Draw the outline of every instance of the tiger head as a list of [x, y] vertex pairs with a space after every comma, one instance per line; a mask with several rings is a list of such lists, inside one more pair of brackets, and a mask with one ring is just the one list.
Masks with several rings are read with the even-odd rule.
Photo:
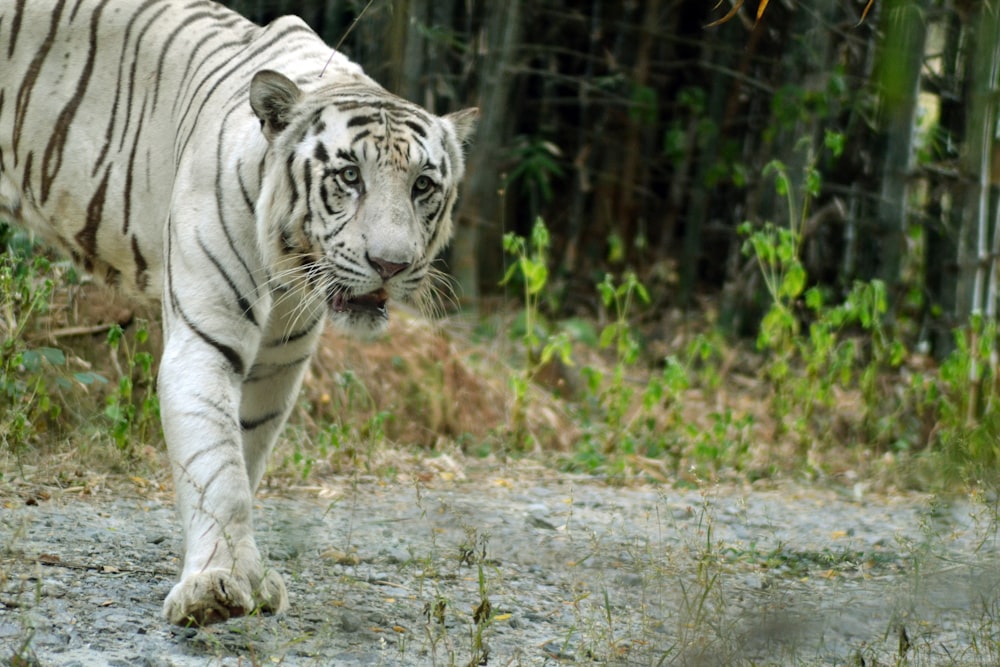
[[452, 237], [452, 210], [464, 169], [462, 146], [474, 130], [478, 112], [472, 108], [439, 118], [370, 84], [359, 82], [329, 86], [306, 92], [282, 74], [267, 70], [256, 73], [250, 87], [250, 104], [270, 145], [257, 210], [257, 238], [278, 291], [302, 290], [311, 298], [322, 297], [334, 324], [357, 334], [375, 334], [388, 325], [388, 299], [420, 303], [434, 258]]

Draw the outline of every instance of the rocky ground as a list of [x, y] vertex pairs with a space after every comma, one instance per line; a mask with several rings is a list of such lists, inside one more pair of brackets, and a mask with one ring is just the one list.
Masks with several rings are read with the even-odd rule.
[[448, 473], [417, 480], [331, 479], [325, 485], [261, 494], [257, 514], [259, 541], [288, 584], [292, 608], [280, 617], [238, 619], [204, 629], [170, 627], [159, 616], [161, 603], [174, 581], [181, 546], [169, 494], [145, 492], [136, 487], [82, 494], [70, 489], [39, 497], [7, 492], [0, 503], [0, 664], [33, 665], [495, 665], [618, 664], [639, 665], [988, 664], [1000, 659], [995, 509], [985, 497], [946, 501], [923, 495], [870, 496], [859, 491], [788, 486], [672, 488], [666, 486], [617, 488], [594, 480], [539, 471], [498, 469], [468, 476]]

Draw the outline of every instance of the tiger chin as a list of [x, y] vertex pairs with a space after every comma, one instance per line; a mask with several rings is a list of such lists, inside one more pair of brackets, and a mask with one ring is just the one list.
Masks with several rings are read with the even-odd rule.
[[385, 329], [392, 301], [419, 301], [433, 261], [452, 236], [452, 211], [464, 170], [463, 148], [477, 124], [475, 108], [440, 117], [386, 92], [349, 59], [327, 47], [298, 17], [283, 17], [262, 28], [210, 0], [177, 3], [170, 0], [33, 0], [0, 5], [0, 212], [73, 258], [84, 269], [141, 301], [161, 303], [164, 340], [157, 385], [184, 544], [183, 571], [164, 602], [163, 614], [171, 624], [207, 624], [253, 613], [285, 611], [289, 601], [281, 576], [264, 562], [254, 539], [251, 507], [269, 455], [291, 409], [325, 322], [367, 337]]

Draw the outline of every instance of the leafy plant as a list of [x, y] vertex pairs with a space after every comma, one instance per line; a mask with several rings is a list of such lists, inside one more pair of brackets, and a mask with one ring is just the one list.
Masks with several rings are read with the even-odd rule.
[[87, 371], [70, 372], [63, 350], [45, 345], [31, 345], [29, 335], [37, 324], [38, 318], [47, 313], [55, 286], [50, 263], [44, 255], [32, 255], [30, 244], [12, 244], [0, 257], [0, 403], [3, 407], [0, 423], [0, 444], [19, 457], [35, 435], [49, 426], [55, 426], [62, 411], [62, 402], [56, 394], [71, 388], [75, 383], [85, 385], [106, 381], [101, 375]]
[[611, 274], [606, 274], [603, 281], [597, 285], [603, 304], [614, 316], [613, 321], [606, 325], [601, 332], [599, 340], [600, 347], [613, 349], [616, 358], [609, 385], [601, 393], [599, 399], [606, 411], [607, 433], [604, 448], [606, 454], [617, 450], [626, 453], [634, 453], [634, 442], [627, 432], [630, 425], [626, 421], [635, 390], [626, 382], [626, 371], [638, 361], [640, 353], [640, 345], [629, 320], [636, 299], [645, 304], [651, 303], [648, 292], [634, 273], [629, 273], [620, 285], [615, 285]]
[[115, 390], [107, 397], [104, 414], [111, 424], [110, 435], [118, 450], [128, 454], [136, 452], [135, 443], [148, 443], [159, 431], [159, 404], [154, 390], [155, 384], [153, 369], [154, 358], [151, 352], [141, 348], [148, 342], [148, 324], [140, 319], [131, 340], [117, 324], [108, 331], [107, 342], [119, 369], [119, 380]]
[[537, 211], [541, 205], [550, 202], [553, 196], [552, 180], [563, 176], [563, 170], [559, 162], [562, 153], [556, 144], [542, 138], [520, 136], [515, 140], [511, 155], [513, 166], [504, 179], [504, 189], [519, 186], [526, 191], [533, 205], [533, 210]]
[[524, 363], [521, 372], [512, 375], [511, 383], [514, 395], [511, 413], [511, 424], [519, 447], [527, 444], [525, 404], [531, 382], [542, 367], [557, 357], [566, 365], [571, 365], [571, 341], [567, 332], [551, 330], [541, 313], [540, 304], [543, 292], [548, 283], [548, 252], [551, 240], [543, 219], [537, 218], [528, 239], [512, 233], [505, 234], [503, 241], [504, 250], [515, 258], [500, 283], [506, 285], [519, 281], [522, 291], [523, 307], [519, 325], [514, 329], [524, 350]]

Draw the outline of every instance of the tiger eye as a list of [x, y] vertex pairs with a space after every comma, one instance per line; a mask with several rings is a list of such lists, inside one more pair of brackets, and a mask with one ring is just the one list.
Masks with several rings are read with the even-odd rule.
[[415, 182], [413, 187], [416, 192], [425, 192], [431, 188], [433, 183], [429, 177], [421, 175], [417, 178]]
[[360, 180], [360, 172], [358, 168], [353, 166], [349, 166], [339, 171], [339, 176], [343, 182], [348, 185], [356, 185]]

